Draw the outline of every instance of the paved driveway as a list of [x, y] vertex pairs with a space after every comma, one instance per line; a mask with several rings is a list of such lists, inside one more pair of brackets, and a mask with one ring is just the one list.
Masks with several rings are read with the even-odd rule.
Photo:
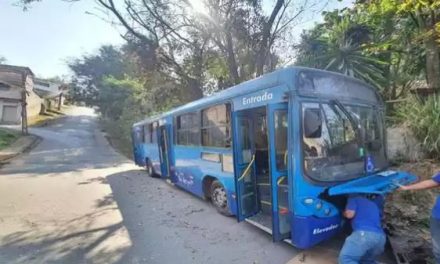
[[0, 263], [275, 263], [285, 263], [297, 254], [297, 250], [283, 243], [272, 243], [271, 237], [246, 223], [237, 223], [235, 219], [219, 215], [208, 203], [162, 181], [147, 177], [145, 173], [111, 148], [98, 128], [96, 118], [90, 109], [77, 107], [70, 115], [47, 127], [31, 129], [31, 132], [42, 137], [43, 141], [31, 152], [14, 160], [0, 169]]

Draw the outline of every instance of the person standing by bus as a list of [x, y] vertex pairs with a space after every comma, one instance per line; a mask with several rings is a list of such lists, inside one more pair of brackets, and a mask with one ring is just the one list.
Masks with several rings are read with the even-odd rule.
[[[433, 254], [436, 260], [436, 263], [440, 263], [440, 196], [438, 196], [435, 204], [432, 210], [430, 221], [430, 229], [432, 240], [433, 250]], [[405, 186], [400, 186], [399, 191], [417, 190], [424, 190], [434, 188], [440, 186], [440, 172], [438, 172], [430, 179], [426, 180], [413, 184]]]
[[384, 196], [371, 194], [364, 195], [358, 194], [360, 195], [353, 195], [348, 198], [346, 208], [344, 212], [344, 216], [351, 220], [351, 224], [353, 231], [351, 235], [347, 237], [339, 255], [339, 264], [354, 264], [360, 263], [371, 264], [376, 263], [375, 258], [383, 253], [386, 240], [385, 232], [382, 227], [382, 221], [384, 200]]

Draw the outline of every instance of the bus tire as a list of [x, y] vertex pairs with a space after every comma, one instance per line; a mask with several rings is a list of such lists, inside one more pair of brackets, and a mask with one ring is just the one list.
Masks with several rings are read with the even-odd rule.
[[220, 214], [227, 216], [231, 216], [229, 209], [226, 190], [225, 189], [223, 185], [217, 180], [216, 180], [211, 183], [210, 193], [211, 201], [214, 206]]
[[147, 173], [150, 177], [154, 177], [155, 178], [159, 176], [155, 173], [154, 167], [152, 165], [151, 161], [148, 159], [146, 159], [146, 169]]

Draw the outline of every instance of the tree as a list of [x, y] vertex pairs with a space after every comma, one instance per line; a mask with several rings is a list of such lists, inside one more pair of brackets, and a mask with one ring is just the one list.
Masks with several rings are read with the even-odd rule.
[[383, 86], [384, 81], [383, 74], [383, 67], [385, 62], [376, 57], [372, 56], [368, 51], [371, 33], [369, 28], [359, 22], [355, 16], [352, 16], [350, 12], [345, 12], [333, 11], [335, 12], [325, 13], [325, 22], [309, 32], [303, 32], [300, 43], [297, 47], [298, 52], [297, 65], [311, 66], [341, 73], [361, 79], [379, 88]]
[[186, 11], [188, 4], [186, 1], [174, 1], [164, 2], [159, 0], [147, 1], [136, 1], [130, 0], [124, 1], [123, 8], [117, 7], [113, 0], [97, 0], [97, 2], [116, 18], [119, 23], [128, 31], [124, 38], [133, 45], [141, 45], [148, 53], [152, 63], [151, 68], [165, 74], [171, 78], [175, 78], [185, 92], [182, 92], [182, 96], [185, 96], [187, 100], [193, 100], [203, 96], [203, 69], [203, 64], [204, 48], [207, 42], [203, 35], [193, 30], [195, 28]]
[[410, 18], [415, 26], [413, 32], [412, 39], [416, 44], [423, 44], [425, 56], [425, 74], [428, 87], [436, 91], [440, 91], [440, 45], [436, 42], [440, 37], [440, 30], [436, 30], [440, 25], [440, 0], [430, 0], [426, 1], [416, 0], [400, 0], [396, 1], [392, 0], [379, 1], [375, 0], [369, 3], [386, 12], [392, 12], [397, 14], [402, 19]]
[[186, 0], [154, 1], [126, 0], [122, 5], [116, 5], [113, 0], [96, 0], [99, 4], [127, 30], [126, 39], [132, 43], [139, 43], [146, 49], [151, 51], [152, 60], [157, 69], [170, 77], [177, 77], [185, 93], [193, 95], [192, 100], [202, 96], [213, 89], [213, 83], [218, 84], [217, 89], [253, 78], [274, 69], [279, 61], [274, 48], [280, 42], [288, 42], [287, 32], [302, 18], [304, 11], [318, 3], [308, 0], [297, 2], [282, 0], [277, 0], [267, 16], [262, 7], [262, 1], [218, 0], [207, 0], [203, 3], [208, 11], [204, 14], [199, 14], [193, 11], [190, 3]]
[[1, 56], [0, 57], [0, 64], [6, 63], [7, 61], [5, 57]]
[[117, 78], [122, 78], [125, 71], [125, 64], [121, 52], [112, 46], [102, 46], [96, 55], [85, 55], [81, 58], [71, 61], [68, 65], [70, 69], [74, 74], [71, 86], [70, 96], [72, 100], [84, 102], [89, 105], [96, 105], [97, 103], [98, 90], [101, 85], [104, 78], [111, 75]]

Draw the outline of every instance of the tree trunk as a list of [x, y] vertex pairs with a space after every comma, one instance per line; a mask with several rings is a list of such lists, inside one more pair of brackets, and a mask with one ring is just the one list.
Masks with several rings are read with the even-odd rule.
[[240, 83], [240, 77], [238, 73], [238, 68], [235, 57], [234, 48], [233, 50], [232, 36], [230, 32], [226, 32], [226, 38], [227, 44], [226, 42], [227, 56], [227, 61], [230, 74], [233, 83], [236, 84]]
[[426, 77], [428, 88], [429, 88], [436, 92], [440, 91], [440, 56], [438, 44], [436, 42], [434, 36], [430, 36], [425, 42], [426, 56]]
[[271, 35], [271, 30], [276, 17], [281, 9], [282, 5], [284, 4], [284, 0], [277, 0], [277, 1], [274, 8], [268, 21], [264, 24], [263, 31], [262, 41], [260, 45], [260, 48], [257, 55], [256, 75], [259, 76], [263, 74], [267, 56], [270, 50], [270, 45], [269, 39]]

